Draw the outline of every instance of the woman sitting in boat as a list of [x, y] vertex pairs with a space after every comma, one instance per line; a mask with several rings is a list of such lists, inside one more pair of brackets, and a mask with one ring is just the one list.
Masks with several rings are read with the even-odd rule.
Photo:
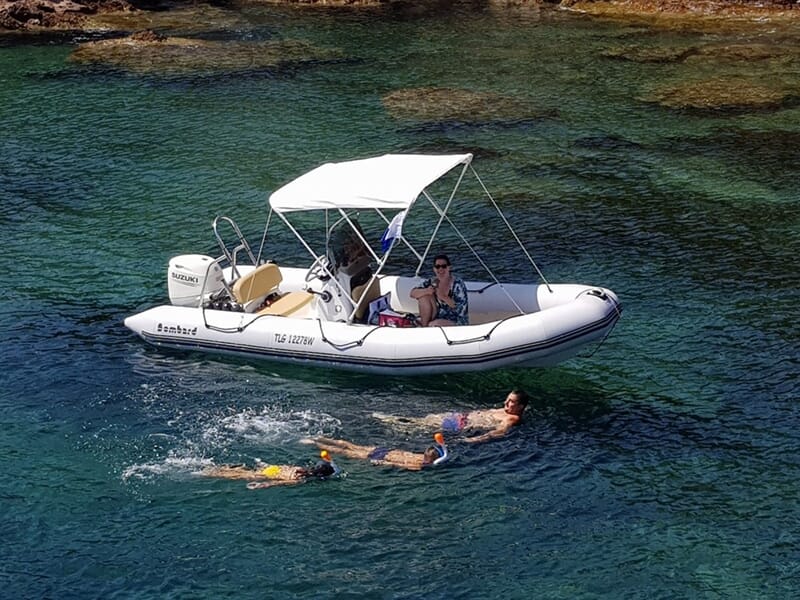
[[435, 277], [424, 280], [420, 286], [412, 289], [409, 296], [418, 301], [420, 318], [423, 327], [434, 326], [468, 325], [468, 301], [467, 290], [463, 280], [451, 274], [451, 263], [447, 255], [439, 254], [434, 258], [433, 265]]

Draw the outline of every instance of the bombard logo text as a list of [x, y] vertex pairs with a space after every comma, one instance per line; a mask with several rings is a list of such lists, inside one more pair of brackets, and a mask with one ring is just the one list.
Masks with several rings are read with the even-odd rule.
[[177, 325], [167, 325], [160, 323], [157, 326], [157, 333], [162, 333], [180, 335], [187, 335], [196, 336], [197, 331], [197, 327], [192, 328], [188, 328]]

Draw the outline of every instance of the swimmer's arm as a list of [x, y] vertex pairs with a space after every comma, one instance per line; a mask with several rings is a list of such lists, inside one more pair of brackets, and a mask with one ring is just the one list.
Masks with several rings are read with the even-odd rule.
[[395, 466], [409, 470], [414, 470], [418, 471], [422, 469], [422, 464], [417, 462], [399, 462], [394, 464]]
[[269, 488], [278, 486], [295, 485], [303, 482], [303, 480], [270, 480], [266, 481], [252, 481], [247, 484], [247, 488], [251, 490]]
[[509, 432], [512, 426], [511, 424], [504, 424], [496, 429], [480, 435], [465, 438], [464, 441], [468, 443], [480, 443], [489, 441], [503, 437]]
[[495, 429], [481, 435], [465, 438], [464, 441], [468, 443], [478, 443], [485, 442], [504, 437], [514, 427], [521, 423], [521, 418], [514, 416], [509, 416]]
[[373, 465], [380, 465], [389, 466], [411, 470], [421, 470], [421, 463], [414, 461], [396, 460], [398, 459], [388, 460], [384, 459], [379, 461], [371, 461]]

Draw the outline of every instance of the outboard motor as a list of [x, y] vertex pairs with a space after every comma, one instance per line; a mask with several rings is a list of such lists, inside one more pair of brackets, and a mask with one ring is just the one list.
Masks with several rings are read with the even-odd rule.
[[219, 265], [209, 256], [192, 254], [176, 256], [170, 260], [168, 270], [168, 289], [171, 304], [176, 306], [199, 307], [203, 301], [208, 299], [213, 295], [217, 295], [224, 289], [223, 274]]

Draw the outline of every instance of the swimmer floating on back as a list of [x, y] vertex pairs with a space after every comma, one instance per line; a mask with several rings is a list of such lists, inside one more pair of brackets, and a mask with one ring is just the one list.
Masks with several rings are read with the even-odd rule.
[[378, 446], [370, 446], [360, 445], [344, 440], [322, 437], [300, 440], [304, 443], [313, 443], [319, 448], [351, 458], [370, 460], [372, 464], [390, 466], [412, 470], [419, 470], [427, 466], [440, 464], [449, 457], [442, 433], [437, 433], [434, 437], [436, 445], [428, 447], [424, 452], [420, 453]]
[[422, 417], [407, 417], [374, 413], [372, 416], [388, 424], [410, 427], [425, 427], [440, 428], [444, 431], [453, 433], [465, 431], [484, 430], [486, 433], [464, 438], [464, 442], [473, 443], [484, 442], [504, 436], [514, 427], [520, 424], [529, 400], [527, 394], [521, 390], [514, 389], [507, 395], [502, 408], [476, 410], [468, 412], [440, 413], [432, 414]]
[[248, 480], [247, 489], [256, 489], [284, 485], [295, 485], [313, 479], [324, 479], [338, 474], [338, 468], [332, 460], [328, 452], [323, 450], [320, 454], [322, 459], [313, 467], [308, 468], [291, 465], [270, 465], [260, 466], [255, 469], [249, 469], [241, 465], [227, 465], [210, 467], [205, 469], [201, 472], [202, 476], [230, 479]]

